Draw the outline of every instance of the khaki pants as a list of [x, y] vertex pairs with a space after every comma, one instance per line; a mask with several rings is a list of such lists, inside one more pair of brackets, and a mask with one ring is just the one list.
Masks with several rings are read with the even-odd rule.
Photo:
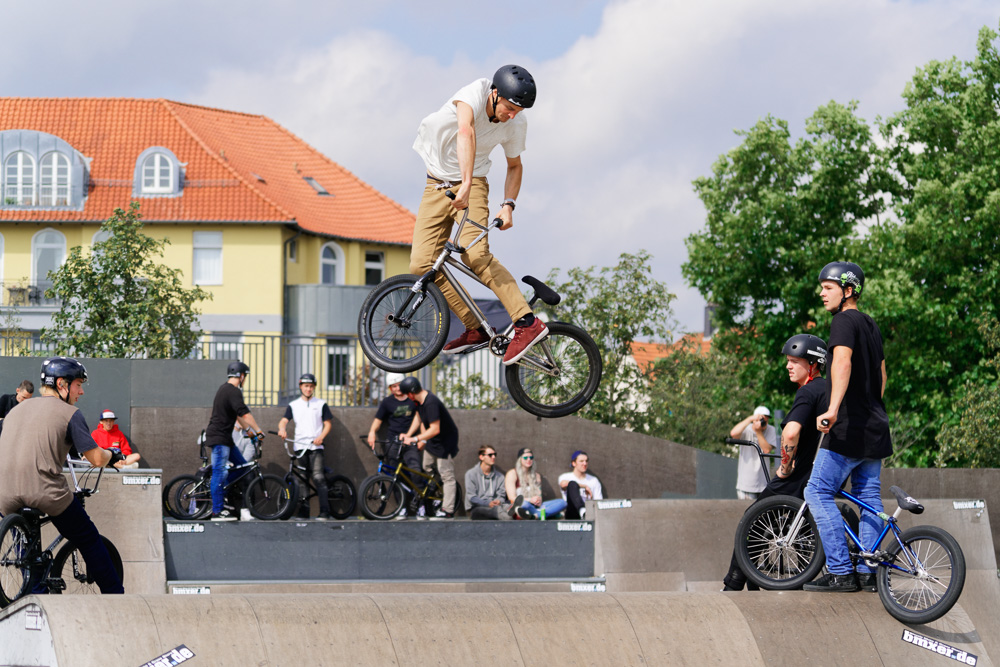
[[[420, 276], [429, 270], [449, 238], [455, 223], [461, 219], [462, 211], [456, 211], [442, 189], [436, 189], [437, 182], [428, 178], [417, 215], [411, 252], [410, 272]], [[461, 256], [462, 260], [497, 296], [514, 321], [531, 311], [515, 280], [508, 270], [500, 264], [490, 252], [487, 236]], [[470, 193], [469, 219], [484, 224], [490, 219], [488, 199], [489, 187], [486, 178], [474, 178]], [[467, 329], [478, 329], [480, 324], [476, 317], [464, 304], [442, 274], [438, 273], [435, 281], [445, 297], [451, 309], [461, 320]], [[464, 246], [476, 238], [481, 231], [467, 223], [458, 242]]]
[[443, 486], [443, 495], [442, 510], [449, 513], [454, 514], [456, 507], [457, 491], [454, 458], [440, 458], [425, 450], [423, 452], [423, 467], [426, 473], [432, 474], [435, 467], [441, 478]]

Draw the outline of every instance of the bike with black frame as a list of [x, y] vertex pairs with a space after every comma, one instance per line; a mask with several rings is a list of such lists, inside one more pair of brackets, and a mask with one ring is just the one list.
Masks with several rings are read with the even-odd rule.
[[[289, 470], [285, 477], [285, 482], [291, 490], [292, 502], [286, 517], [309, 518], [310, 512], [310, 501], [319, 495], [310, 472], [302, 461], [307, 450], [303, 449], [295, 451], [293, 439], [283, 438], [286, 453], [289, 457]], [[345, 476], [333, 473], [330, 467], [325, 467], [325, 475], [328, 491], [327, 495], [331, 514], [335, 519], [342, 520], [352, 515], [356, 507], [357, 501], [356, 490], [351, 480]], [[268, 433], [279, 435], [275, 430]]]
[[[362, 515], [373, 520], [386, 520], [398, 517], [407, 507], [416, 518], [420, 518], [418, 512], [422, 507], [427, 516], [432, 516], [441, 506], [444, 496], [443, 484], [439, 476], [405, 466], [399, 453], [401, 441], [377, 440], [381, 453], [371, 450], [379, 461], [376, 473], [363, 481], [360, 490]], [[462, 485], [456, 481], [456, 509], [460, 504], [462, 497]], [[360, 435], [361, 439], [367, 449], [367, 435]]]

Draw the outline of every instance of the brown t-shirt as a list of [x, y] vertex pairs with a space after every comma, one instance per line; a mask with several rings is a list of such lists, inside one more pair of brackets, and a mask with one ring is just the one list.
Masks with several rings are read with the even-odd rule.
[[74, 444], [80, 454], [96, 447], [82, 414], [78, 409], [55, 397], [41, 396], [21, 404], [4, 419], [0, 436], [0, 513], [7, 514], [20, 511], [23, 507], [32, 507], [53, 516], [61, 514], [72, 503], [72, 492], [62, 472], [68, 452]]

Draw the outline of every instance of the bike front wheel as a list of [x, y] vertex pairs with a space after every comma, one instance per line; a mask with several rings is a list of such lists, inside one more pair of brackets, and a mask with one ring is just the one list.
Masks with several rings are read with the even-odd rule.
[[328, 497], [331, 515], [338, 520], [342, 520], [352, 515], [356, 507], [357, 499], [354, 485], [347, 477], [340, 475], [334, 475], [327, 479]]
[[282, 478], [271, 474], [265, 474], [257, 477], [248, 485], [244, 494], [244, 505], [255, 518], [263, 520], [274, 520], [279, 519], [289, 511], [292, 505], [292, 496], [293, 492]]
[[545, 339], [535, 345], [516, 363], [506, 367], [505, 373], [507, 388], [514, 401], [526, 411], [538, 417], [555, 418], [575, 413], [588, 403], [599, 386], [603, 370], [603, 363], [597, 345], [585, 331], [573, 325], [551, 321], [547, 326], [550, 332]]
[[[65, 585], [65, 593], [70, 594], [97, 594], [101, 592], [97, 583], [89, 573], [89, 569], [80, 551], [74, 544], [67, 542], [59, 551], [53, 561], [51, 576], [61, 578]], [[121, 557], [115, 545], [106, 537], [100, 536], [110, 556], [119, 580], [123, 580], [123, 565]], [[53, 589], [53, 593], [62, 592]]]
[[3, 518], [0, 524], [0, 608], [5, 607], [27, 593], [31, 583], [31, 556], [32, 540], [27, 522], [21, 515], [13, 513]]
[[958, 600], [964, 586], [966, 571], [964, 555], [957, 541], [948, 532], [933, 526], [918, 526], [903, 532], [894, 545], [887, 549], [888, 559], [878, 567], [878, 594], [888, 613], [903, 623], [918, 624], [930, 623], [946, 614]]
[[445, 344], [450, 322], [450, 312], [441, 290], [433, 283], [426, 285], [423, 291], [414, 292], [412, 288], [420, 277], [403, 273], [382, 282], [371, 291], [363, 303], [358, 322], [359, 340], [364, 353], [373, 364], [386, 371], [405, 373], [424, 367], [434, 359]]
[[178, 520], [195, 520], [203, 518], [212, 512], [212, 504], [210, 484], [210, 478], [206, 477], [201, 479], [193, 475], [183, 475], [170, 482], [173, 489], [173, 500], [167, 507], [169, 513]]
[[392, 477], [385, 475], [376, 475], [366, 480], [361, 491], [361, 510], [364, 516], [373, 520], [386, 520], [397, 516], [406, 506], [407, 497], [400, 484]]
[[760, 587], [769, 590], [793, 590], [814, 579], [824, 565], [825, 557], [816, 524], [810, 512], [806, 511], [797, 534], [793, 537], [789, 533], [796, 514], [804, 501], [793, 496], [779, 495], [766, 498], [757, 502], [748, 509], [738, 524], [735, 541], [735, 551], [738, 564], [748, 579]]

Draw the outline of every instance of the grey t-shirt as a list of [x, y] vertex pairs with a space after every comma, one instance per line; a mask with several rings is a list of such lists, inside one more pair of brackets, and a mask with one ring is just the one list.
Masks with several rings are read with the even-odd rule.
[[[766, 485], [767, 481], [756, 449], [748, 446], [740, 446], [740, 453], [738, 467], [737, 489], [745, 492], [758, 493], [763, 490]], [[764, 432], [765, 440], [775, 448], [777, 444], [775, 428], [769, 423]], [[752, 426], [747, 426], [741, 435], [741, 439], [757, 442], [757, 438]]]

